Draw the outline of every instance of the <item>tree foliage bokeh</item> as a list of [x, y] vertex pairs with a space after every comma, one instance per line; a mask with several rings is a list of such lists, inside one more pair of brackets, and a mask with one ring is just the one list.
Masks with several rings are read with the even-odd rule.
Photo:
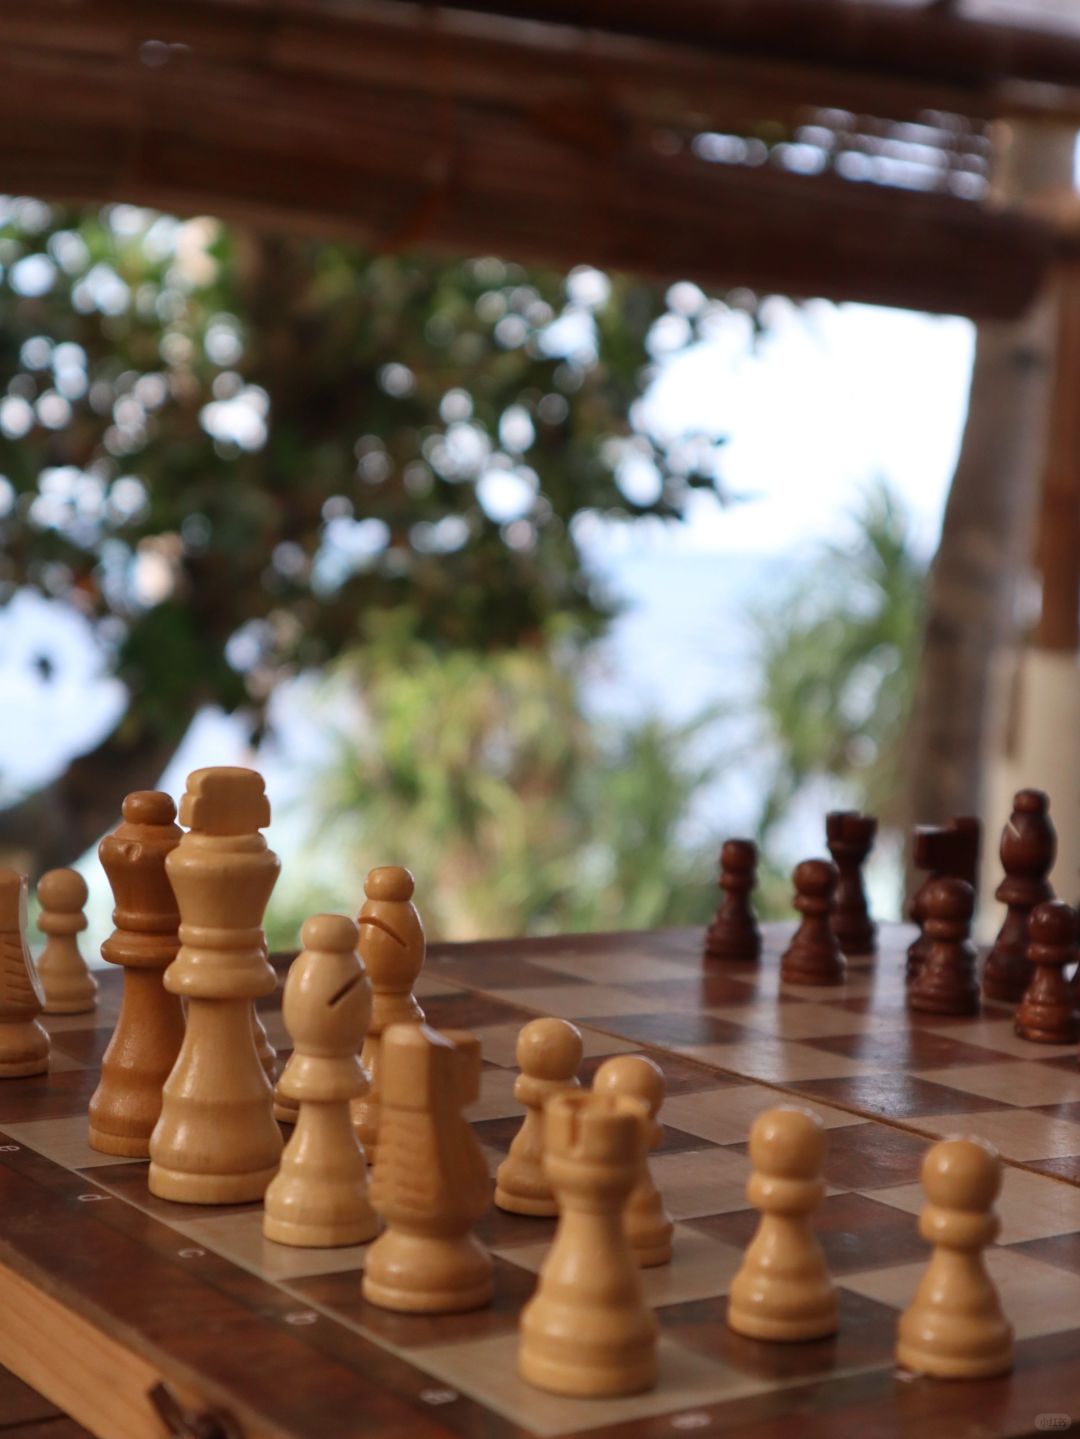
[[153, 782], [202, 704], [245, 713], [257, 739], [276, 684], [363, 644], [372, 617], [389, 610], [408, 617], [411, 637], [438, 650], [492, 651], [578, 642], [599, 630], [610, 607], [584, 570], [574, 527], [582, 514], [679, 517], [693, 487], [717, 487], [716, 441], [690, 436], [669, 447], [633, 427], [634, 406], [649, 378], [658, 328], [675, 321], [680, 344], [692, 340], [711, 309], [699, 292], [673, 316], [663, 289], [582, 269], [567, 276], [482, 258], [457, 263], [361, 253], [350, 247], [177, 219], [124, 205], [77, 211], [18, 197], [0, 202], [0, 599], [26, 585], [85, 614], [129, 700], [117, 728], [45, 790], [0, 814], [0, 841], [28, 846], [38, 867], [68, 861], [106, 827], [126, 790]]

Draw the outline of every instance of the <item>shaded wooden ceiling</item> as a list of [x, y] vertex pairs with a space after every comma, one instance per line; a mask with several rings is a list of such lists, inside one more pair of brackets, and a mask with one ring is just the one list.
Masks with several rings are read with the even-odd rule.
[[880, 3], [874, 0], [446, 0], [440, 5], [383, 0], [28, 0], [0, 8], [0, 191], [74, 200], [121, 200], [355, 238], [377, 248], [483, 253], [563, 266], [586, 262], [655, 276], [991, 317], [1018, 314], [1034, 295], [1057, 242], [1038, 219], [995, 206], [986, 186], [992, 121], [1017, 116], [1080, 124], [1080, 5], [979, 0]]

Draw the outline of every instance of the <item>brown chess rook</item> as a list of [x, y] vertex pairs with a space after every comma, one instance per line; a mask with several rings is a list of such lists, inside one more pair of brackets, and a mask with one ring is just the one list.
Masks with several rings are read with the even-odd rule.
[[797, 865], [793, 875], [795, 889], [794, 906], [802, 916], [802, 920], [781, 960], [781, 979], [786, 983], [804, 985], [827, 985], [843, 983], [846, 970], [844, 957], [830, 923], [838, 879], [837, 869], [829, 860], [811, 859]]
[[38, 1019], [43, 1007], [43, 997], [27, 944], [27, 882], [24, 876], [12, 869], [0, 869], [0, 1078], [17, 1078], [47, 1072], [49, 1066], [50, 1038]]
[[874, 954], [877, 946], [877, 926], [870, 917], [862, 870], [876, 837], [877, 822], [875, 818], [852, 812], [836, 811], [826, 815], [827, 844], [839, 875], [832, 927], [843, 953], [850, 956]]
[[102, 1061], [101, 1079], [89, 1105], [89, 1144], [98, 1151], [130, 1158], [148, 1158], [150, 1136], [160, 1115], [163, 1086], [179, 1054], [185, 1029], [180, 997], [165, 990], [161, 977], [179, 951], [179, 912], [164, 862], [181, 840], [173, 799], [163, 792], [136, 791], [123, 800], [121, 825], [100, 843], [98, 853], [114, 896], [113, 933], [101, 947], [104, 960], [123, 967], [123, 994], [117, 1024]]
[[1033, 974], [1015, 1017], [1015, 1030], [1020, 1037], [1039, 1043], [1067, 1045], [1075, 1044], [1080, 1035], [1080, 1025], [1074, 1012], [1073, 996], [1063, 970], [1077, 960], [1077, 913], [1071, 906], [1059, 899], [1037, 905], [1029, 917], [1027, 958]]
[[955, 816], [943, 826], [918, 825], [913, 832], [912, 862], [915, 869], [926, 872], [926, 877], [913, 896], [909, 913], [911, 920], [919, 926], [920, 932], [907, 951], [906, 977], [909, 982], [914, 979], [929, 951], [931, 941], [921, 930], [926, 916], [922, 900], [922, 892], [934, 878], [957, 878], [969, 883], [977, 896], [978, 863], [981, 844], [981, 820], [972, 816]]
[[974, 906], [974, 892], [970, 884], [961, 879], [938, 877], [931, 880], [922, 890], [925, 912], [924, 931], [929, 944], [926, 958], [907, 990], [907, 1006], [914, 1011], [950, 1015], [967, 1015], [977, 1013], [979, 1006], [979, 992], [975, 974], [976, 952], [969, 935]]
[[721, 848], [719, 886], [723, 893], [721, 904], [706, 934], [704, 955], [709, 960], [757, 960], [761, 952], [761, 934], [750, 899], [756, 880], [758, 853], [756, 845], [751, 840], [729, 839]]
[[999, 852], [1005, 875], [994, 896], [1007, 905], [1006, 916], [987, 959], [983, 975], [983, 991], [986, 997], [998, 1001], [1017, 1002], [1022, 999], [1032, 974], [1027, 960], [1028, 920], [1033, 907], [1054, 898], [1047, 877], [1056, 857], [1057, 838], [1049, 813], [1049, 799], [1043, 791], [1025, 788], [1015, 794], [1012, 814], [1002, 833]]

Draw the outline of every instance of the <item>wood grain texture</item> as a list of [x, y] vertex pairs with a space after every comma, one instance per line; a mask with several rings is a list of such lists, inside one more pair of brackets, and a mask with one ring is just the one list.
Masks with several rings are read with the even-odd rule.
[[[530, 1296], [555, 1222], [490, 1209], [476, 1229], [494, 1259], [495, 1304], [453, 1317], [397, 1315], [365, 1303], [360, 1287], [364, 1247], [311, 1252], [264, 1242], [258, 1204], [192, 1210], [148, 1195], [142, 1162], [113, 1162], [84, 1145], [85, 1106], [122, 977], [103, 973], [100, 1015], [51, 1017], [54, 1059], [75, 1067], [0, 1085], [0, 1359], [101, 1439], [161, 1439], [161, 1423], [147, 1414], [147, 1388], [162, 1379], [190, 1408], [226, 1410], [249, 1439], [355, 1439], [359, 1417], [373, 1439], [652, 1439], [689, 1427], [755, 1439], [858, 1439], [866, 1434], [951, 1439], [977, 1414], [982, 1439], [1032, 1434], [1039, 1414], [1061, 1413], [1080, 1421], [1080, 1083], [1073, 1050], [1018, 1040], [1008, 1010], [987, 1006], [981, 1017], [912, 1024], [904, 1011], [904, 949], [912, 931], [884, 926], [878, 960], [852, 959], [843, 985], [821, 989], [780, 986], [777, 965], [793, 926], [764, 926], [762, 964], [703, 977], [700, 930], [432, 946], [420, 988], [431, 1024], [474, 1031], [484, 1060], [473, 1128], [493, 1174], [517, 1130], [514, 1049], [517, 1027], [552, 1003], [580, 1027], [589, 1079], [611, 1054], [647, 1053], [668, 1072], [672, 1141], [653, 1153], [653, 1175], [675, 1223], [673, 1262], [640, 1274], [660, 1329], [660, 1384], [650, 1395], [609, 1401], [569, 1400], [528, 1389], [514, 1376], [518, 1315]], [[997, 1143], [1006, 1155], [1002, 1241], [987, 1256], [1018, 1334], [1013, 1375], [957, 1386], [896, 1379], [892, 1358], [898, 1317], [911, 1298], [927, 1254], [917, 1232], [919, 1162], [929, 1143], [960, 1128]], [[785, 1097], [815, 1109], [827, 1130], [820, 1232], [839, 1297], [840, 1329], [836, 1339], [768, 1347], [733, 1333], [726, 1323], [727, 1291], [757, 1217], [746, 1203], [747, 1139], [752, 1119]], [[31, 1429], [66, 1424], [41, 1400], [16, 1387]], [[277, 996], [259, 1007], [275, 1036]]]

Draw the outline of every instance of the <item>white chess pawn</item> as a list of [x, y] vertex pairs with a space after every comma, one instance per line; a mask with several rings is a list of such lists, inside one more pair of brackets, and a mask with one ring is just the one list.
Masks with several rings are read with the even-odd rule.
[[736, 1332], [760, 1340], [787, 1342], [827, 1337], [838, 1329], [837, 1300], [820, 1245], [810, 1225], [809, 1216], [825, 1195], [821, 1172], [825, 1149], [825, 1132], [821, 1121], [813, 1112], [793, 1107], [777, 1107], [757, 1117], [750, 1131], [749, 1155], [753, 1170], [746, 1189], [750, 1203], [762, 1213], [759, 1226], [730, 1289], [728, 1323]]
[[494, 1204], [505, 1211], [534, 1216], [554, 1216], [558, 1210], [551, 1183], [543, 1168], [543, 1106], [552, 1095], [579, 1086], [577, 1071], [582, 1061], [583, 1045], [580, 1031], [568, 1021], [557, 1018], [540, 1018], [527, 1023], [520, 1031], [516, 1047], [516, 1059], [521, 1071], [514, 1083], [514, 1098], [526, 1108], [524, 1120], [497, 1172]]
[[38, 882], [37, 895], [40, 906], [38, 929], [47, 936], [47, 942], [37, 960], [37, 969], [44, 997], [44, 1012], [57, 1014], [90, 1012], [95, 1008], [98, 986], [80, 952], [77, 935], [88, 927], [84, 911], [88, 893], [86, 882], [76, 870], [60, 867], [45, 873]]
[[49, 1065], [50, 1038], [36, 1017], [42, 1012], [43, 999], [38, 978], [34, 970], [26, 940], [27, 882], [24, 876], [11, 869], [0, 869], [0, 1078], [22, 1077], [47, 1072]]
[[1002, 1312], [997, 1291], [985, 1267], [983, 1250], [995, 1239], [1000, 1225], [992, 1206], [1001, 1186], [1001, 1163], [993, 1148], [975, 1139], [951, 1139], [932, 1145], [922, 1165], [922, 1182], [928, 1202], [920, 1217], [919, 1231], [935, 1249], [912, 1302], [900, 1318], [897, 1363], [910, 1371], [944, 1378], [975, 1379], [1005, 1373], [1012, 1368], [1013, 1331]]
[[597, 1070], [593, 1083], [593, 1092], [626, 1096], [641, 1101], [647, 1112], [646, 1130], [647, 1142], [641, 1175], [630, 1196], [624, 1212], [624, 1226], [637, 1262], [642, 1267], [653, 1267], [669, 1263], [672, 1259], [674, 1226], [651, 1175], [647, 1153], [661, 1142], [663, 1130], [657, 1119], [665, 1095], [665, 1084], [662, 1070], [653, 1060], [643, 1055], [619, 1055], [605, 1061]]
[[302, 929], [303, 950], [290, 967], [283, 998], [283, 1018], [295, 1048], [279, 1087], [298, 1107], [296, 1126], [283, 1154], [280, 1170], [266, 1190], [263, 1232], [268, 1239], [295, 1246], [326, 1247], [366, 1243], [376, 1235], [379, 1223], [368, 1198], [366, 1159], [352, 1127], [349, 1102], [368, 1087], [357, 1053], [371, 1012], [371, 986], [356, 950], [358, 931], [352, 919], [334, 914], [309, 917]]

